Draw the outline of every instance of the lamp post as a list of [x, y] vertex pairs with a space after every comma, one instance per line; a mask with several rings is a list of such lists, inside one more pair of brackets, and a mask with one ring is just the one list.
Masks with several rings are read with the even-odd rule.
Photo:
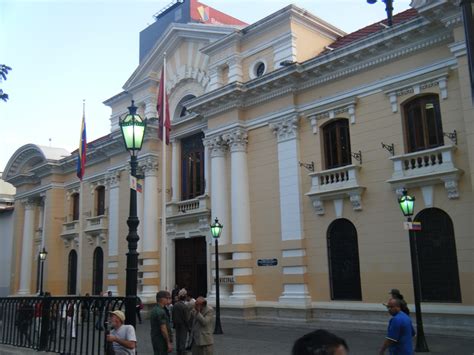
[[[414, 294], [415, 306], [417, 329], [416, 352], [429, 352], [428, 346], [425, 338], [423, 326], [421, 306], [420, 303], [421, 296], [420, 275], [418, 255], [416, 240], [416, 235], [410, 226], [409, 233], [410, 251], [411, 257], [412, 273]], [[412, 216], [414, 212], [414, 208], [415, 198], [408, 195], [407, 190], [403, 188], [402, 196], [398, 198], [398, 202], [403, 214], [407, 219], [408, 222], [412, 222]]]
[[219, 269], [218, 246], [218, 240], [221, 234], [223, 227], [223, 225], [219, 223], [216, 217], [214, 224], [210, 225], [212, 237], [215, 239], [215, 273], [216, 295], [216, 318], [215, 325], [214, 334], [223, 334], [220, 318], [220, 301], [219, 278]]
[[[136, 327], [136, 305], [138, 272], [138, 257], [137, 246], [139, 239], [137, 232], [139, 221], [137, 214], [137, 200], [136, 189], [130, 187], [130, 203], [129, 216], [127, 222], [129, 229], [127, 237], [128, 247], [126, 271], [126, 295], [125, 314], [126, 318], [125, 323]], [[129, 152], [131, 157], [130, 161], [131, 171], [131, 176], [136, 177], [137, 163], [137, 154], [141, 149], [143, 142], [146, 126], [146, 122], [136, 113], [137, 109], [132, 99], [132, 105], [128, 108], [129, 112], [120, 122], [120, 126], [126, 148]]]
[[[387, 20], [387, 24], [388, 26], [392, 26], [393, 10], [393, 0], [381, 0], [386, 4]], [[371, 4], [371, 5], [376, 3], [378, 1], [376, 0], [367, 0], [367, 3]]]
[[45, 247], [43, 247], [42, 252], [41, 250], [39, 254], [40, 262], [40, 295], [43, 295], [43, 285], [44, 267], [44, 263], [46, 259], [48, 253], [47, 252], [45, 249]]

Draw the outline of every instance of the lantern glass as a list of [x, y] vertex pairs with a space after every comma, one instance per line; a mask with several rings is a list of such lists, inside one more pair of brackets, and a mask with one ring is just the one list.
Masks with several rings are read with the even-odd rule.
[[210, 226], [211, 230], [211, 235], [212, 233], [213, 238], [219, 238], [222, 230], [223, 229], [223, 225], [219, 223], [217, 217], [215, 220], [215, 223]]
[[415, 198], [411, 196], [408, 195], [406, 190], [404, 190], [402, 195], [398, 200], [398, 202], [404, 216], [407, 217], [412, 216], [414, 212], [414, 208]]
[[136, 113], [137, 107], [135, 107], [132, 100], [132, 105], [129, 109], [129, 112], [124, 119], [121, 120], [120, 125], [126, 149], [132, 152], [139, 151], [142, 147], [146, 126], [146, 122]]
[[41, 261], [45, 261], [48, 253], [47, 252], [43, 246], [43, 250], [39, 253], [39, 256]]

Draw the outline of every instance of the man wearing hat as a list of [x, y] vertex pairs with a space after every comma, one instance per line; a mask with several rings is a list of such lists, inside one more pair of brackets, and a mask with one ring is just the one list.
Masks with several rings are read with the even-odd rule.
[[176, 339], [176, 350], [178, 355], [185, 355], [186, 342], [188, 333], [190, 330], [189, 321], [190, 311], [185, 302], [187, 294], [186, 288], [185, 290], [184, 288], [179, 291], [177, 295], [178, 301], [174, 304], [173, 309], [172, 315], [173, 321], [173, 325], [175, 329]]
[[112, 329], [109, 335], [107, 335], [107, 342], [112, 344], [115, 355], [134, 355], [136, 346], [136, 338], [135, 329], [130, 325], [124, 325], [125, 317], [124, 313], [119, 310], [114, 310], [116, 311], [109, 312]]
[[152, 310], [150, 314], [151, 332], [151, 338], [154, 355], [166, 355], [172, 351], [172, 336], [169, 319], [166, 313], [165, 307], [171, 303], [171, 294], [167, 291], [162, 291], [157, 292], [156, 297], [157, 305]]

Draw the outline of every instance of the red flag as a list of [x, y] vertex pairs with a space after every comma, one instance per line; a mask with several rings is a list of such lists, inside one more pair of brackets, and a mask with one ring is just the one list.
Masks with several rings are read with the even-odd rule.
[[169, 144], [170, 131], [171, 127], [170, 120], [168, 100], [168, 97], [165, 90], [165, 81], [164, 76], [165, 68], [163, 67], [162, 69], [158, 95], [157, 109], [159, 118], [159, 138], [163, 141], [163, 120], [164, 122], [165, 131], [166, 135], [166, 144]]

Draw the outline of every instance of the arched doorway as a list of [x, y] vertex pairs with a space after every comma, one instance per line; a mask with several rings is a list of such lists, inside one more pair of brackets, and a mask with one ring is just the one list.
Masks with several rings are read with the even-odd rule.
[[102, 248], [98, 247], [94, 250], [93, 261], [93, 277], [92, 294], [95, 295], [99, 295], [103, 290], [103, 258], [104, 260], [103, 252]]
[[457, 257], [454, 230], [452, 221], [448, 214], [442, 210], [437, 208], [429, 208], [423, 210], [416, 215], [415, 221], [421, 222], [422, 230], [415, 232], [420, 271], [421, 295], [422, 301], [429, 302], [461, 302], [461, 296]]
[[361, 292], [360, 273], [358, 247], [358, 241], [356, 228], [349, 220], [341, 218], [332, 222], [328, 228], [327, 237], [327, 241], [331, 295], [331, 300], [362, 300]]
[[77, 253], [75, 250], [71, 250], [69, 254], [68, 261], [68, 273], [67, 294], [69, 295], [75, 295], [76, 293], [77, 277]]

